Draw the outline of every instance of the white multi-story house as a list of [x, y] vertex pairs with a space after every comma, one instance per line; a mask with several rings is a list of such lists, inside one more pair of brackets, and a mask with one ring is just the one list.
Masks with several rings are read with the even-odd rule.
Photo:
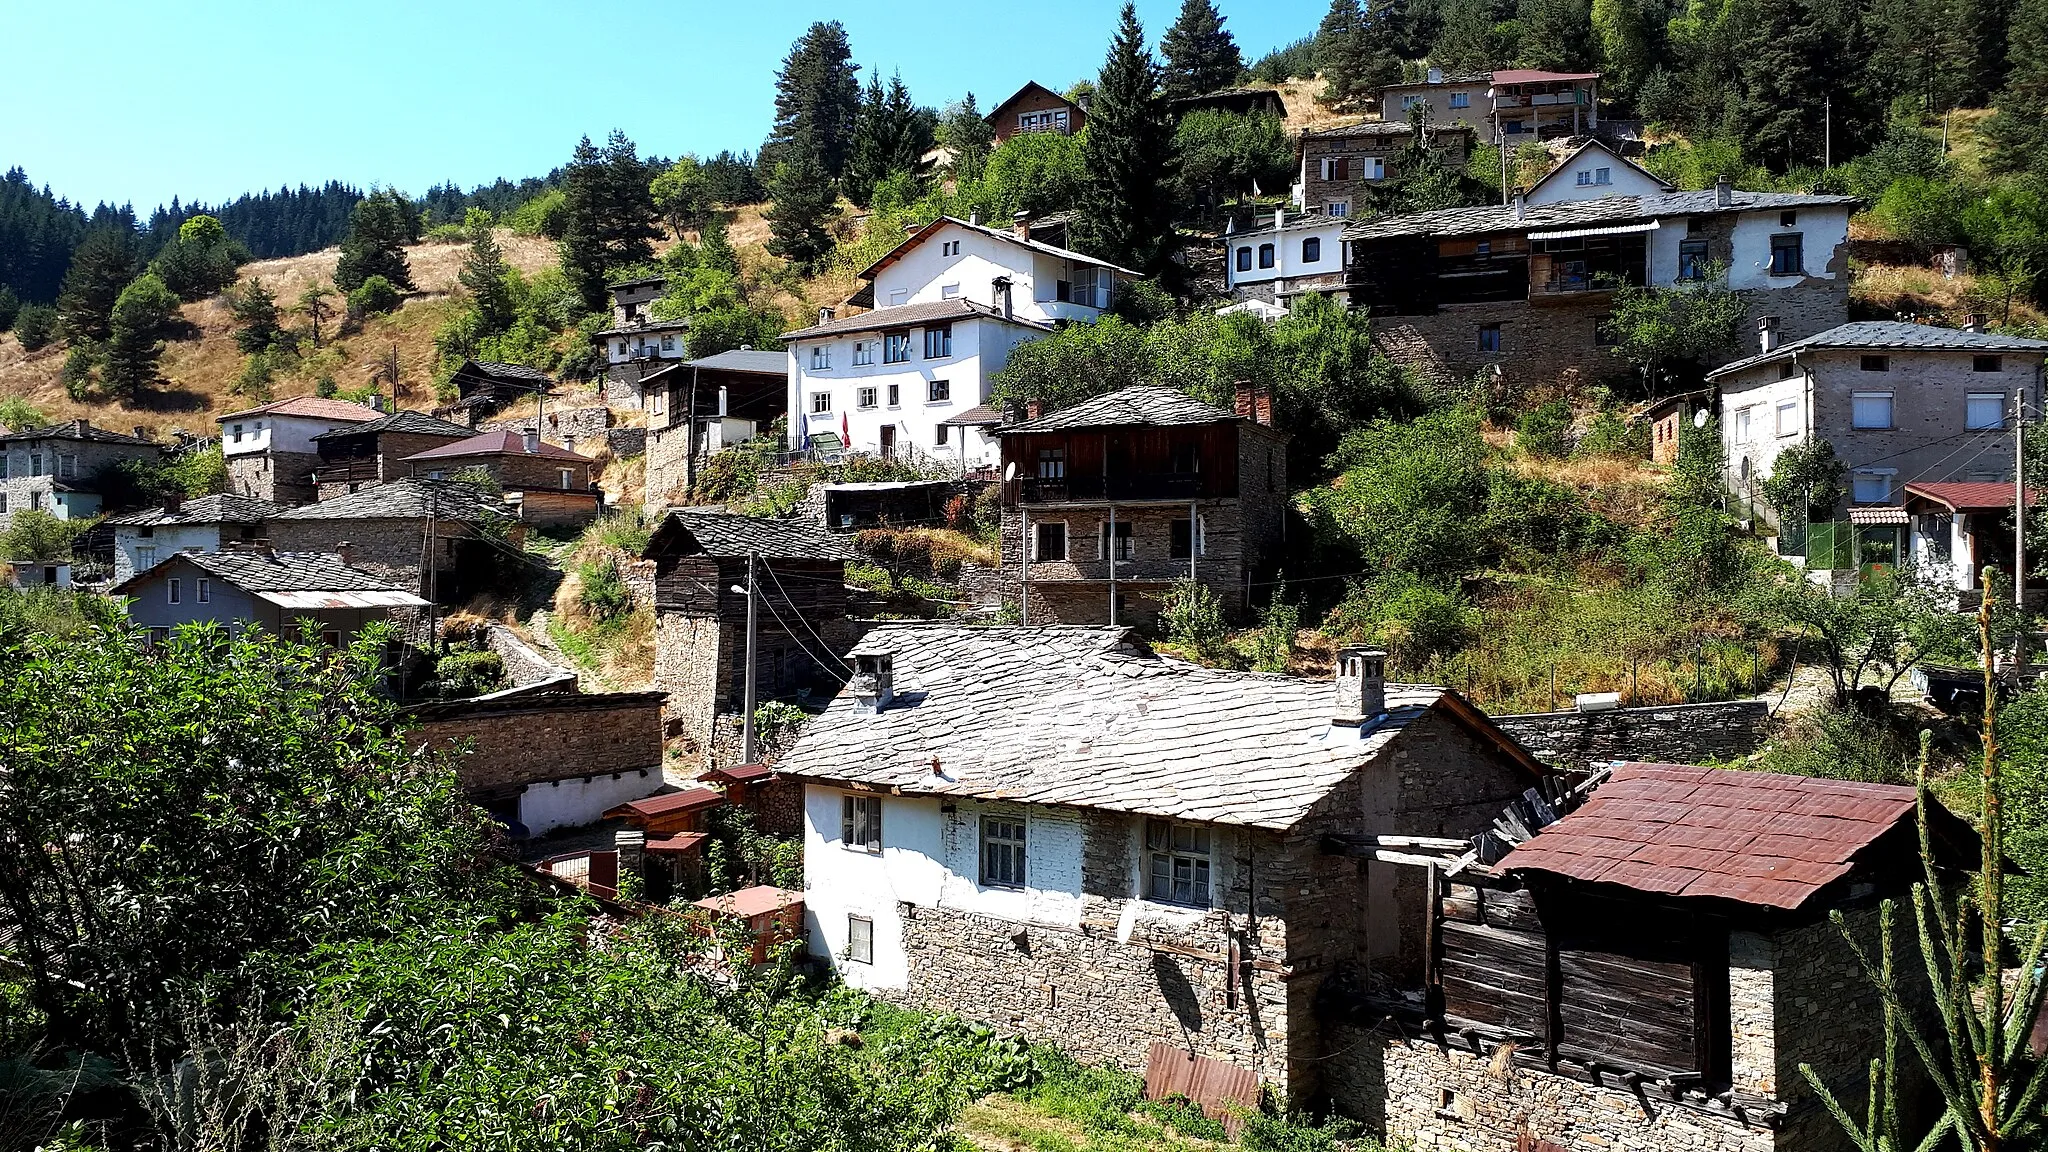
[[1228, 223], [1224, 242], [1226, 287], [1231, 297], [1280, 303], [1303, 292], [1339, 290], [1344, 285], [1345, 267], [1343, 234], [1348, 220], [1313, 211], [1290, 218], [1284, 209], [1276, 209], [1269, 218], [1255, 217], [1246, 231], [1236, 231], [1234, 219]]
[[290, 504], [314, 499], [313, 473], [320, 460], [313, 438], [323, 433], [360, 424], [382, 417], [382, 396], [375, 397], [376, 408], [334, 399], [302, 395], [219, 416], [220, 441], [232, 493], [256, 500]]
[[874, 310], [844, 317], [822, 308], [816, 324], [784, 335], [789, 351], [790, 439], [794, 448], [834, 448], [910, 460], [934, 460], [964, 467], [993, 466], [999, 451], [973, 413], [989, 401], [990, 378], [1005, 365], [1012, 349], [1067, 322], [1093, 322], [1108, 307], [1115, 285], [1138, 274], [1093, 257], [1029, 239], [1023, 222], [1008, 232], [945, 216], [920, 229], [860, 274], [871, 286]]

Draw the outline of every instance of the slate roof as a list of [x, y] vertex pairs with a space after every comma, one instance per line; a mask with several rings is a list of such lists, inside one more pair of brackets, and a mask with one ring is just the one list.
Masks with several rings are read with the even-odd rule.
[[293, 607], [318, 607], [322, 604], [299, 594], [336, 594], [333, 607], [387, 607], [427, 603], [376, 574], [344, 564], [336, 554], [236, 550], [215, 552], [183, 551], [117, 585], [112, 591], [124, 594], [152, 581], [157, 574], [172, 564], [186, 562], [241, 590]]
[[[1301, 140], [1389, 136], [1408, 137], [1412, 131], [1411, 127], [1406, 121], [1365, 121], [1361, 123], [1328, 128], [1303, 130]], [[1460, 125], [1433, 125], [1432, 130], [1471, 131]]]
[[286, 510], [285, 506], [258, 499], [228, 494], [220, 494], [184, 501], [176, 512], [159, 506], [111, 518], [104, 522], [112, 526], [124, 527], [220, 524], [258, 524]]
[[1154, 385], [1138, 385], [1093, 398], [1037, 418], [996, 428], [995, 434], [1031, 433], [1083, 428], [1131, 426], [1177, 426], [1210, 424], [1238, 419], [1234, 413], [1203, 402], [1175, 389]]
[[853, 316], [842, 317], [783, 334], [783, 339], [788, 340], [828, 335], [872, 331], [967, 319], [991, 319], [1037, 330], [1051, 331], [1050, 325], [1014, 315], [1006, 321], [993, 306], [963, 299], [954, 299], [893, 306]]
[[1651, 220], [1663, 217], [1710, 215], [1731, 212], [1856, 205], [1855, 197], [1817, 194], [1733, 191], [1728, 205], [1720, 205], [1714, 188], [1699, 191], [1611, 197], [1525, 206], [1519, 220], [1513, 205], [1487, 205], [1399, 215], [1387, 215], [1354, 222], [1345, 230], [1345, 240], [1364, 241], [1405, 236], [1451, 236], [1534, 231]]
[[476, 434], [463, 440], [419, 452], [403, 458], [408, 461], [415, 461], [500, 455], [531, 456], [589, 464], [590, 459], [561, 446], [541, 441], [534, 452], [526, 449], [523, 433], [506, 430]]
[[603, 336], [628, 335], [639, 333], [688, 330], [690, 322], [686, 317], [667, 320], [650, 320], [620, 327], [609, 327], [599, 331], [594, 335]]
[[62, 440], [143, 446], [161, 449], [162, 445], [155, 441], [140, 437], [113, 432], [91, 426], [89, 420], [83, 418], [57, 424], [0, 435], [0, 442], [22, 442], [40, 440]]
[[702, 369], [749, 372], [786, 377], [788, 369], [788, 353], [784, 350], [766, 350], [740, 349], [727, 351], [697, 360], [687, 362], [687, 366]]
[[[1851, 870], [1878, 840], [1899, 829], [1901, 837], [1912, 837], [1916, 792], [1910, 787], [1669, 764], [1630, 763], [1618, 766], [1587, 802], [1505, 856], [1495, 867], [1504, 871], [1537, 872], [1614, 885], [1656, 895], [1718, 898], [1788, 910], [1799, 908]], [[1937, 834], [1950, 845], [1976, 835], [1959, 819], [1936, 803], [1928, 809]]]
[[499, 500], [481, 487], [456, 481], [441, 481], [412, 477], [361, 489], [355, 492], [285, 510], [272, 517], [281, 520], [421, 519], [431, 514], [442, 520], [473, 522], [505, 516]]
[[549, 374], [527, 366], [500, 362], [492, 362], [469, 360], [465, 362], [464, 368], [473, 368], [493, 378], [551, 385], [555, 382]]
[[1840, 325], [1809, 337], [1784, 343], [1770, 353], [1761, 353], [1725, 364], [1708, 373], [1709, 379], [1791, 357], [1801, 350], [1840, 349], [1965, 351], [1974, 352], [2031, 352], [2048, 355], [2048, 341], [1994, 333], [1899, 321], [1862, 321]]
[[383, 413], [365, 406], [351, 402], [313, 396], [298, 396], [275, 401], [263, 405], [226, 414], [217, 418], [217, 424], [259, 415], [290, 416], [351, 422], [365, 422], [379, 418]]
[[822, 525], [807, 521], [770, 519], [702, 509], [672, 509], [650, 536], [643, 556], [704, 554], [717, 558], [743, 558], [752, 552], [770, 561], [778, 559], [855, 560], [861, 558], [845, 537], [829, 532]]
[[438, 419], [425, 413], [413, 410], [400, 410], [363, 423], [339, 428], [316, 434], [312, 439], [319, 440], [388, 432], [445, 436], [451, 438], [466, 438], [474, 435], [474, 429]]
[[1110, 627], [982, 627], [883, 622], [871, 631], [855, 652], [891, 651], [894, 702], [877, 714], [856, 716], [851, 692], [842, 691], [775, 767], [782, 775], [869, 785], [919, 794], [1050, 804], [1280, 830], [1294, 826], [1332, 788], [1397, 744], [1408, 727], [1432, 710], [1447, 712], [1535, 774], [1542, 768], [1455, 694], [1436, 686], [1388, 685], [1386, 718], [1362, 728], [1333, 726], [1333, 685], [1281, 675], [1217, 670], [1152, 654], [1126, 629]]

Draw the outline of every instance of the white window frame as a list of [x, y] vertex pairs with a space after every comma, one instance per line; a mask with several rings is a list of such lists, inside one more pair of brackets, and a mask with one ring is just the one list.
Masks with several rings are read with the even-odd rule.
[[1735, 410], [1734, 417], [1734, 438], [1739, 442], [1747, 443], [1751, 440], [1753, 432], [1753, 416], [1757, 405], [1746, 405]]
[[943, 325], [933, 325], [923, 329], [923, 343], [924, 359], [943, 359], [950, 358], [952, 354], [952, 332], [950, 323]]
[[[1033, 520], [1032, 525], [1032, 534], [1030, 544], [1033, 561], [1056, 562], [1064, 561], [1070, 558], [1070, 533], [1067, 520]], [[1043, 539], [1040, 533], [1048, 527], [1057, 527], [1060, 531], [1060, 547], [1058, 555], [1046, 555], [1043, 546]]]
[[[1852, 430], [1890, 430], [1895, 428], [1894, 393], [1889, 391], [1860, 391], [1852, 393], [1851, 418]], [[1873, 406], [1880, 401], [1883, 405], [1884, 423], [1870, 423], [1870, 414], [1866, 414], [1866, 406]]]
[[847, 794], [843, 796], [841, 838], [842, 846], [847, 850], [876, 854], [882, 849], [882, 798], [874, 795]]
[[[136, 572], [142, 572], [154, 567], [156, 562], [156, 547], [153, 543], [149, 545], [137, 545], [134, 550]], [[0, 511], [4, 511], [4, 503], [0, 503]]]
[[871, 917], [849, 913], [848, 920], [846, 959], [850, 962], [873, 965], [873, 954], [874, 925]]
[[1348, 218], [1350, 206], [1350, 198], [1338, 198], [1326, 202], [1325, 209], [1325, 214], [1334, 219]]
[[856, 409], [872, 409], [878, 407], [878, 388], [874, 386], [860, 386], [856, 392]]
[[829, 414], [832, 410], [831, 393], [828, 391], [812, 392], [809, 411], [811, 415], [818, 415]]
[[[1966, 405], [1966, 430], [1992, 430], [2005, 428], [2006, 396], [2002, 393], [1982, 393], [1975, 392], [1967, 394]], [[1990, 423], [1981, 422], [1979, 414], [1983, 405], [1988, 402], [1996, 418]]]
[[941, 284], [941, 300], [951, 300], [959, 298], [961, 293], [961, 286], [957, 283]]
[[[1207, 908], [1213, 906], [1215, 877], [1213, 832], [1209, 826], [1182, 821], [1147, 819], [1143, 822], [1144, 886], [1146, 898], [1152, 902], [1186, 907]], [[1182, 833], [1186, 834], [1187, 846], [1182, 845]], [[1182, 865], [1187, 869], [1183, 880]]]
[[900, 383], [892, 383], [887, 386], [887, 406], [892, 409], [899, 408], [901, 404], [900, 397]]
[[820, 344], [812, 346], [811, 353], [811, 369], [815, 371], [831, 370], [831, 344]]
[[1381, 157], [1364, 157], [1362, 161], [1362, 169], [1361, 178], [1368, 181], [1380, 181], [1385, 179], [1385, 159]]
[[980, 880], [983, 886], [1019, 890], [1028, 887], [1028, 818], [1022, 815], [983, 814], [980, 818]]
[[867, 366], [872, 366], [874, 362], [875, 346], [875, 340], [857, 340], [853, 342], [852, 363], [854, 367]]
[[565, 468], [558, 470], [561, 489], [565, 491], [570, 490], [573, 484], [573, 469]]
[[1781, 438], [1796, 436], [1802, 433], [1804, 429], [1801, 413], [1802, 402], [1796, 398], [1776, 402], [1774, 409], [1774, 428], [1776, 436]]
[[675, 339], [673, 335], [665, 334], [661, 338], [661, 350], [665, 352], [675, 351]]
[[210, 603], [210, 580], [205, 578], [196, 579], [195, 592], [196, 602], [201, 604]]
[[243, 439], [244, 425], [240, 423], [231, 425], [231, 442], [238, 443]]

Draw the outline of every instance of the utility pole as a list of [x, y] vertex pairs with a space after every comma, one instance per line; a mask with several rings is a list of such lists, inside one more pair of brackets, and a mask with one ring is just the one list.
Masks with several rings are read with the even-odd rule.
[[2026, 573], [2026, 544], [2025, 540], [2027, 497], [2024, 451], [2025, 386], [2016, 389], [2015, 406], [2015, 606], [2023, 611], [2025, 607], [2024, 596]]
[[[696, 407], [699, 369], [693, 365], [687, 406], [684, 414], [685, 428], [685, 472], [684, 483], [686, 491], [694, 488], [698, 446], [697, 435]], [[675, 418], [671, 413], [671, 422]]]
[[1832, 168], [1831, 153], [1831, 94], [1824, 97], [1824, 168]]
[[1112, 503], [1109, 507], [1107, 537], [1105, 544], [1105, 551], [1108, 558], [1109, 602], [1108, 620], [1111, 626], [1117, 626], [1116, 552], [1117, 548], [1116, 519], [1116, 509]]
[[1021, 480], [1019, 484], [1020, 540], [1019, 546], [1021, 586], [1019, 606], [1019, 624], [1026, 627], [1029, 623], [1029, 608], [1030, 580], [1029, 569], [1033, 559], [1034, 545], [1028, 507], [1021, 499]]
[[757, 611], [758, 589], [756, 574], [757, 554], [751, 550], [748, 555], [747, 592], [747, 627], [744, 680], [743, 755], [744, 762], [750, 764], [758, 762], [756, 723], [757, 667], [756, 659], [757, 639]]

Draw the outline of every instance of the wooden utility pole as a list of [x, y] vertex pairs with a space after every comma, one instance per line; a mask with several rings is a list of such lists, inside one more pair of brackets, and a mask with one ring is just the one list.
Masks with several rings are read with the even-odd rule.
[[756, 658], [758, 585], [756, 575], [757, 554], [751, 550], [748, 555], [747, 594], [747, 627], [744, 676], [743, 761], [749, 764], [758, 762], [756, 722], [757, 668]]
[[[2015, 607], [2025, 609], [2024, 594], [2026, 575], [2026, 543], [2025, 539], [2027, 498], [2024, 449], [2025, 386], [2016, 389], [2015, 402]], [[2017, 655], [2023, 657], [2023, 651]]]

